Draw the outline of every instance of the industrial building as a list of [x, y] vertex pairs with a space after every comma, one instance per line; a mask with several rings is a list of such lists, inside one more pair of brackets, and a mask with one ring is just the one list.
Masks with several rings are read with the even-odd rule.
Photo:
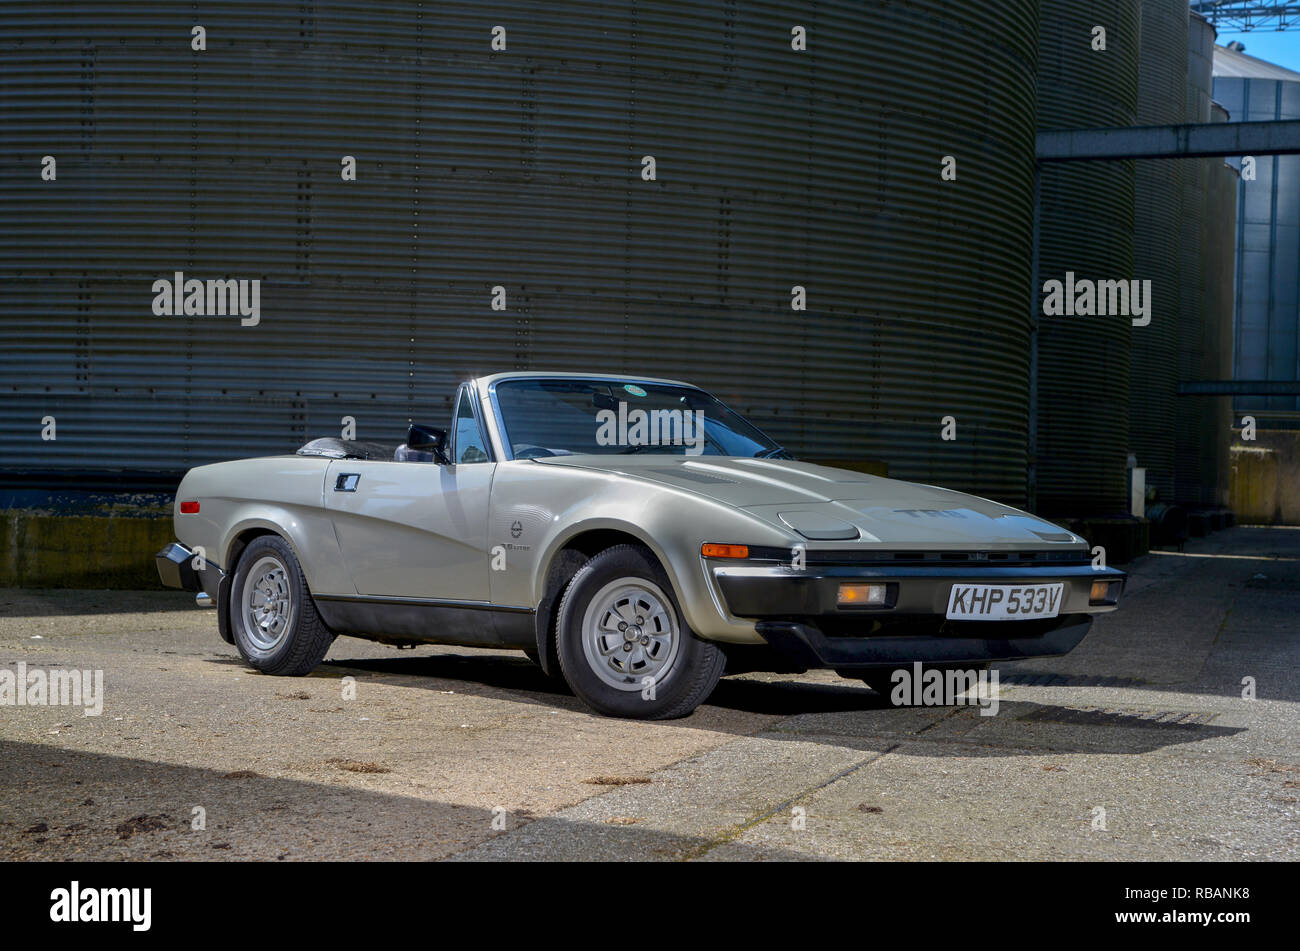
[[[1271, 199], [1221, 158], [1095, 161], [1035, 169], [1037, 132], [1300, 116], [1300, 76], [1229, 74], [1212, 26], [1180, 0], [992, 0], [982, 4], [916, 3], [596, 3], [392, 4], [125, 3], [66, 15], [36, 3], [9, 4], [0, 15], [7, 151], [0, 169], [0, 474], [10, 509], [43, 492], [167, 492], [188, 467], [223, 459], [287, 452], [354, 419], [356, 438], [399, 442], [408, 421], [442, 423], [461, 378], [509, 369], [637, 372], [694, 381], [744, 413], [797, 455], [968, 491], [1077, 523], [1134, 522], [1134, 471], [1165, 501], [1210, 510], [1227, 504], [1232, 417], [1227, 395], [1179, 396], [1180, 383], [1239, 374], [1295, 380], [1300, 157], [1258, 158]], [[1151, 281], [1150, 322], [1139, 326], [1129, 315], [1045, 317], [1041, 284], [1069, 274], [1093, 281]], [[154, 304], [188, 281], [257, 282], [257, 314], [181, 313]], [[1236, 410], [1297, 411], [1296, 397], [1269, 397]]]
[[[1233, 352], [1235, 389], [1233, 418], [1238, 431], [1232, 504], [1249, 520], [1300, 524], [1300, 391], [1294, 382], [1300, 379], [1300, 155], [1253, 156], [1248, 174], [1241, 176], [1236, 224]], [[1216, 47], [1214, 62], [1214, 97], [1236, 122], [1300, 120], [1300, 73], [1251, 56], [1239, 43]], [[1255, 440], [1240, 439], [1242, 424], [1253, 420]]]
[[[1300, 322], [1296, 321], [1300, 310], [1300, 156], [1261, 156], [1256, 160], [1253, 179], [1241, 183], [1236, 234], [1236, 270], [1239, 278], [1234, 296], [1237, 315], [1234, 338], [1235, 376], [1244, 380], [1295, 381], [1300, 363]], [[1259, 60], [1235, 48], [1218, 47], [1214, 61], [1214, 99], [1225, 107], [1232, 121], [1300, 119], [1300, 73]], [[1300, 396], [1244, 395], [1234, 401], [1237, 414], [1254, 413], [1276, 426], [1294, 425], [1300, 416]]]

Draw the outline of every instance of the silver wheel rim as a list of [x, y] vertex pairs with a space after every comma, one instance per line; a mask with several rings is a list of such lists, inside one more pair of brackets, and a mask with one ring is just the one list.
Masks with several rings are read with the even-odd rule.
[[276, 556], [264, 555], [255, 562], [245, 578], [241, 600], [241, 620], [248, 638], [257, 649], [264, 652], [271, 652], [287, 638], [293, 619], [292, 591], [285, 565]]
[[681, 637], [678, 622], [670, 600], [658, 586], [641, 578], [625, 577], [611, 582], [600, 589], [589, 602], [582, 623], [582, 642], [585, 656], [592, 671], [606, 684], [623, 691], [642, 691], [647, 677], [657, 684], [671, 671], [679, 652]]

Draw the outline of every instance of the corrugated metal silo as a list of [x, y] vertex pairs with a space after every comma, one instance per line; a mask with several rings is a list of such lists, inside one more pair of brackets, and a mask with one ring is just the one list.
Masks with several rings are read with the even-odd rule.
[[[1040, 317], [1037, 485], [1037, 510], [1046, 514], [1084, 516], [1126, 513], [1127, 410], [1129, 395], [1130, 320], [1125, 316], [1057, 317]], [[1138, 92], [1139, 0], [1110, 0], [1085, 6], [1071, 0], [1046, 0], [1041, 4], [1038, 127], [1042, 130], [1114, 127], [1134, 124]], [[1130, 280], [1133, 267], [1134, 162], [1089, 162], [1046, 165], [1041, 170], [1039, 281], [1065, 280], [1068, 271], [1085, 280]], [[1093, 27], [1100, 25], [1106, 30], [1106, 50], [1093, 49]], [[1103, 405], [1119, 406], [1120, 412], [1098, 412]]]
[[[1185, 159], [1143, 160], [1136, 167], [1134, 279], [1151, 282], [1150, 324], [1133, 328], [1129, 407], [1131, 451], [1146, 472], [1146, 483], [1168, 501], [1173, 501], [1175, 465], [1175, 425], [1178, 366], [1178, 330], [1182, 322], [1184, 299], [1181, 274], [1182, 209], [1186, 174]], [[1186, 118], [1188, 7], [1185, 0], [1141, 0], [1141, 44], [1137, 125], [1181, 124]]]
[[[1201, 370], [1203, 380], [1227, 380], [1233, 377], [1234, 349], [1233, 332], [1237, 253], [1236, 245], [1239, 185], [1240, 175], [1237, 166], [1215, 158], [1211, 167], [1208, 220], [1212, 223], [1208, 231], [1204, 289], [1208, 342]], [[1202, 464], [1206, 473], [1213, 472], [1209, 504], [1226, 507], [1229, 503], [1230, 475], [1230, 447], [1232, 443], [1233, 409], [1231, 396], [1206, 398], [1212, 403], [1211, 422], [1213, 436], [1205, 448]], [[1210, 121], [1225, 122], [1230, 120], [1229, 112], [1217, 102], [1212, 104]]]
[[[1212, 184], [1216, 179], [1215, 166], [1222, 166], [1222, 159], [1184, 159], [1181, 231], [1178, 246], [1183, 296], [1177, 337], [1179, 381], [1213, 379], [1206, 374], [1213, 352], [1218, 315], [1212, 312], [1212, 231], [1231, 228], [1230, 222], [1213, 220]], [[1193, 508], [1213, 504], [1216, 496], [1217, 466], [1217, 414], [1221, 400], [1206, 396], [1179, 396], [1173, 422], [1175, 445], [1175, 472], [1174, 501]], [[1187, 40], [1186, 122], [1211, 122], [1212, 114], [1211, 94], [1213, 53], [1216, 30], [1203, 16], [1191, 12]]]
[[[178, 469], [215, 459], [287, 450], [356, 416], [358, 438], [398, 440], [406, 420], [442, 421], [453, 383], [468, 374], [514, 368], [627, 371], [688, 378], [713, 389], [803, 455], [887, 460], [892, 473], [1024, 502], [1036, 2], [965, 3], [736, 5], [714, 2], [268, 5], [131, 2], [79, 11], [75, 29], [48, 4], [11, 3], [0, 13], [7, 153], [0, 180], [4, 244], [0, 368], [7, 407], [0, 437], [5, 464], [50, 473]], [[193, 278], [261, 278], [261, 324], [250, 328], [226, 318], [153, 316], [151, 282], [180, 271]], [[37, 438], [45, 414], [60, 418], [57, 443]], [[58, 182], [40, 181], [40, 158], [58, 156]], [[807, 287], [808, 312], [790, 311], [791, 286]], [[958, 181], [940, 181], [942, 156], [957, 156]], [[939, 439], [943, 415], [958, 418], [957, 442]], [[808, 51], [791, 50], [793, 26], [808, 28]], [[207, 28], [207, 50], [190, 49], [195, 21]], [[341, 180], [341, 158], [357, 158], [357, 181]], [[641, 179], [642, 156], [656, 157], [657, 181]], [[506, 27], [507, 50], [490, 49], [493, 26]], [[506, 310], [488, 306], [496, 285], [506, 288]]]

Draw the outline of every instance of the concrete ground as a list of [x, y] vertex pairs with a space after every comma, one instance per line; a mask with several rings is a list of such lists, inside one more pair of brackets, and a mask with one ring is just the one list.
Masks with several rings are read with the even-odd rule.
[[[312, 677], [285, 680], [256, 674], [216, 634], [214, 613], [173, 592], [0, 590], [0, 663], [46, 669], [102, 669], [105, 699], [100, 717], [69, 707], [0, 706], [0, 859], [24, 859], [1299, 859], [1300, 834], [1300, 529], [1239, 527], [1139, 561], [1122, 610], [1100, 619], [1082, 645], [1066, 658], [1002, 666], [999, 714], [980, 717], [977, 707], [895, 709], [868, 688], [826, 673], [729, 677], [693, 716], [676, 722], [642, 723], [596, 717], [518, 654], [451, 648], [394, 649], [341, 637]], [[1243, 699], [1243, 678], [1253, 678], [1258, 699]]]

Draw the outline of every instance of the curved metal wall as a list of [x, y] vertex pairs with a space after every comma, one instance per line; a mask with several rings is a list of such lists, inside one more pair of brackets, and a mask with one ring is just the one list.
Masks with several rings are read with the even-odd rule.
[[[1187, 159], [1139, 161], [1136, 174], [1134, 279], [1152, 281], [1151, 323], [1132, 329], [1129, 413], [1131, 452], [1136, 455], [1137, 465], [1146, 469], [1146, 484], [1167, 501], [1173, 501], [1174, 492], [1179, 328], [1183, 324], [1184, 300], [1181, 257], [1182, 213]], [[1141, 42], [1137, 125], [1180, 124], [1186, 120], [1188, 8], [1186, 0], [1141, 0]]]
[[[47, 4], [11, 3], [0, 12], [6, 152], [0, 178], [3, 412], [0, 434], [4, 465], [57, 473], [111, 468], [173, 470], [212, 460], [287, 450], [356, 416], [358, 438], [398, 440], [408, 418], [442, 421], [455, 382], [468, 374], [515, 368], [625, 371], [684, 377], [716, 391], [802, 455], [886, 460], [892, 473], [1024, 502], [1036, 7], [1034, 0], [973, 4], [715, 3], [348, 4], [132, 3], [79, 9], [74, 24]], [[261, 323], [153, 316], [151, 283], [178, 270], [194, 278], [261, 278]], [[940, 182], [941, 156], [958, 156], [958, 181]], [[41, 442], [39, 419], [58, 416], [58, 441]], [[808, 27], [808, 52], [790, 50], [792, 25]], [[57, 182], [39, 179], [43, 155], [58, 156]], [[958, 418], [958, 441], [939, 439], [942, 415]], [[808, 288], [808, 312], [790, 311], [794, 284]], [[341, 156], [358, 158], [357, 181], [340, 180]], [[207, 28], [207, 51], [190, 50], [193, 23]], [[490, 29], [506, 26], [507, 51], [489, 50]], [[656, 156], [658, 181], [640, 180], [644, 154]], [[506, 287], [507, 310], [489, 309], [493, 286]]]
[[[1235, 377], [1247, 380], [1300, 380], [1300, 156], [1256, 156], [1256, 179], [1239, 181], [1236, 255], [1235, 330]], [[1267, 79], [1219, 77], [1214, 80], [1214, 95], [1231, 113], [1231, 121], [1300, 120], [1300, 82]], [[1234, 415], [1250, 414], [1258, 417], [1261, 426], [1300, 426], [1300, 398], [1291, 396], [1239, 396], [1234, 401]]]
[[[1177, 335], [1179, 381], [1221, 379], [1212, 371], [1217, 362], [1221, 314], [1218, 309], [1222, 262], [1215, 256], [1222, 252], [1221, 236], [1231, 237], [1235, 217], [1227, 217], [1221, 196], [1214, 193], [1223, 183], [1221, 158], [1183, 160], [1184, 185], [1179, 249], [1183, 303]], [[1175, 469], [1174, 500], [1186, 506], [1205, 506], [1217, 504], [1220, 473], [1218, 462], [1220, 442], [1226, 447], [1229, 434], [1222, 429], [1220, 416], [1225, 400], [1213, 396], [1178, 396], [1174, 407]], [[1216, 111], [1211, 99], [1213, 51], [1217, 31], [1202, 15], [1191, 13], [1187, 39], [1186, 122], [1205, 123], [1225, 118], [1221, 107]], [[1226, 278], [1231, 288], [1231, 271]]]
[[1189, 16], [1187, 44], [1187, 69], [1185, 105], [1186, 113], [1185, 121], [1191, 123], [1206, 123], [1219, 120], [1212, 108], [1213, 67], [1214, 49], [1218, 30], [1203, 16], [1192, 11]]
[[[1215, 159], [1212, 163], [1209, 196], [1210, 220], [1214, 224], [1208, 231], [1204, 291], [1208, 344], [1202, 364], [1202, 379], [1228, 380], [1233, 378], [1234, 350], [1234, 309], [1237, 254], [1236, 242], [1240, 172], [1236, 166]], [[1210, 426], [1214, 438], [1202, 442], [1202, 473], [1209, 505], [1228, 506], [1230, 493], [1230, 449], [1233, 439], [1233, 410], [1231, 397], [1210, 397]], [[1215, 102], [1212, 106], [1212, 121], [1229, 122], [1229, 113]]]
[[[1037, 509], [1047, 515], [1107, 515], [1128, 512], [1126, 467], [1128, 426], [1130, 318], [1124, 317], [1040, 317]], [[1139, 42], [1139, 0], [1106, 0], [1083, 7], [1076, 0], [1046, 0], [1041, 4], [1038, 127], [1042, 130], [1132, 126], [1136, 115]], [[1089, 162], [1042, 166], [1039, 254], [1039, 281], [1064, 280], [1067, 271], [1087, 280], [1131, 280], [1133, 272], [1134, 162]], [[1096, 24], [1106, 27], [1107, 50], [1092, 50], [1091, 31]], [[1101, 406], [1117, 407], [1116, 412], [1098, 412]]]

